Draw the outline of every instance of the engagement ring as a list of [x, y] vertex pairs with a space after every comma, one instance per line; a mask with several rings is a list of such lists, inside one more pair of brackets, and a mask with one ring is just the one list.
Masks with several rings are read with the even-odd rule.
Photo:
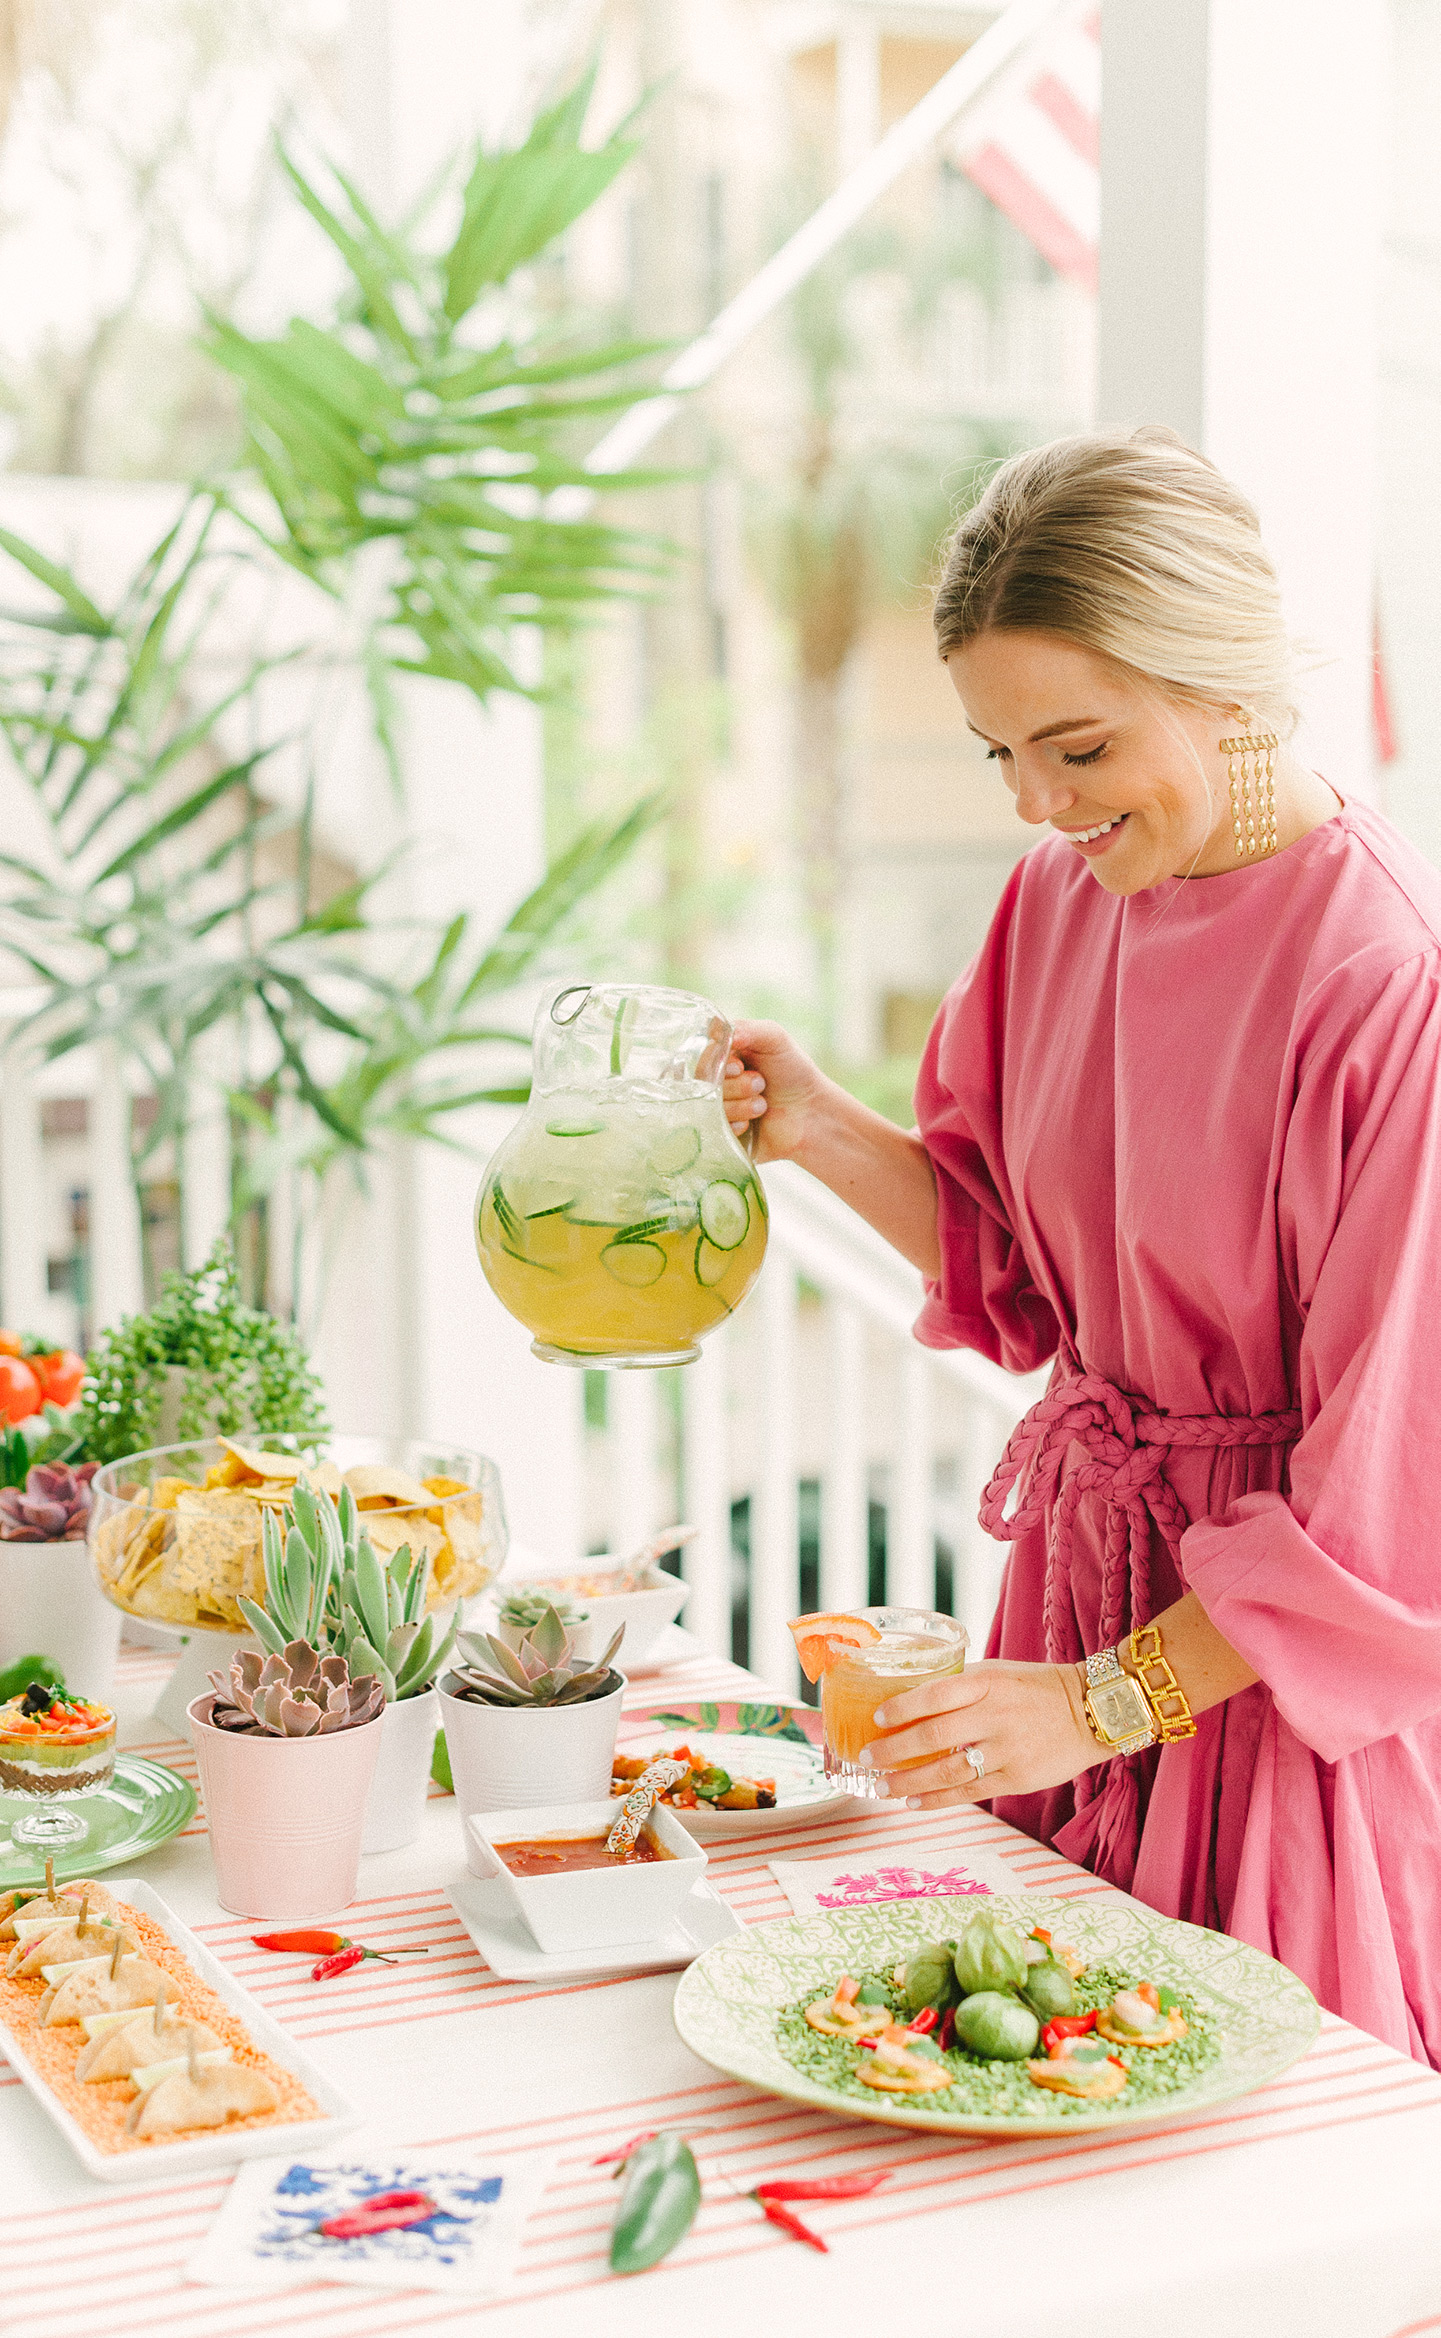
[[976, 1745], [967, 1745], [961, 1749], [976, 1779], [981, 1780], [985, 1774], [985, 1761], [982, 1749]]

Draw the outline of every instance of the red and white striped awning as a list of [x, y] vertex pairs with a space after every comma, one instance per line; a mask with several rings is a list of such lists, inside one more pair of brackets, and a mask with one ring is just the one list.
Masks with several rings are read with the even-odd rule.
[[950, 156], [1028, 237], [1056, 271], [1094, 292], [1097, 286], [1100, 230], [1100, 128], [1101, 72], [1100, 19], [1094, 0], [1079, 0], [1001, 75], [982, 100], [968, 111], [948, 147]]

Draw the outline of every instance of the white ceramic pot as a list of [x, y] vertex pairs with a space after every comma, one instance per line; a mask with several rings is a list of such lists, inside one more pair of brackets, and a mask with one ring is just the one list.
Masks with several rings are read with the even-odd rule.
[[601, 1801], [609, 1797], [615, 1743], [625, 1681], [617, 1674], [615, 1687], [604, 1696], [568, 1705], [502, 1707], [483, 1704], [449, 1694], [445, 1675], [439, 1685], [438, 1696], [460, 1816], [509, 1808]]
[[69, 1691], [82, 1698], [109, 1704], [113, 1695], [121, 1616], [100, 1590], [85, 1539], [43, 1542], [0, 1541], [0, 1669], [28, 1655], [47, 1655], [59, 1666]]
[[498, 1846], [511, 1842], [590, 1837], [603, 1840], [614, 1823], [619, 1805], [608, 1798], [605, 1802], [532, 1808], [511, 1814], [477, 1813], [466, 1822], [468, 1861], [472, 1871], [499, 1885], [546, 1954], [656, 1940], [671, 1930], [685, 1901], [704, 1875], [708, 1857], [671, 1812], [656, 1805], [647, 1827], [666, 1856], [658, 1860], [526, 1876], [511, 1873]]
[[391, 1851], [415, 1842], [421, 1832], [435, 1736], [440, 1720], [437, 1691], [432, 1687], [417, 1697], [387, 1703], [383, 1713], [380, 1750], [367, 1798], [362, 1845], [363, 1855]]

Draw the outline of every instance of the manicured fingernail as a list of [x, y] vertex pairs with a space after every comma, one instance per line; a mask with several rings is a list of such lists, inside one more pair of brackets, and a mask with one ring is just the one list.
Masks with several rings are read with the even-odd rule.
[[906, 1799], [905, 1808], [909, 1810], [920, 1810], [926, 1807], [924, 1798], [916, 1796], [911, 1796]]
[[764, 1089], [766, 1084], [764, 1077], [758, 1074], [751, 1074], [750, 1084], [753, 1091], [758, 1093]]
[[858, 1766], [870, 1768], [875, 1765], [871, 1748], [868, 1746], [861, 1749], [856, 1756]]
[[876, 1797], [881, 1798], [890, 1798], [891, 1790], [885, 1776], [877, 1776], [873, 1790]]

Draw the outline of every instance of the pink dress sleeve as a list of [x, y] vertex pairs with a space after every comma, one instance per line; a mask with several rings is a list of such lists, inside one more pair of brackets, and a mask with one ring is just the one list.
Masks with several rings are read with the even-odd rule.
[[948, 994], [929, 1037], [916, 1086], [917, 1127], [931, 1160], [937, 1182], [941, 1277], [927, 1283], [925, 1304], [914, 1328], [917, 1340], [931, 1347], [965, 1346], [1016, 1372], [1031, 1371], [1055, 1353], [1060, 1336], [1050, 1302], [1034, 1285], [1013, 1224], [1002, 1150], [1002, 1076], [1010, 931], [1020, 872], [1012, 877], [980, 953]]
[[1265, 1683], [1290, 1730], [1325, 1761], [1336, 1761], [1441, 1712], [1441, 1568], [1437, 1554], [1441, 1493], [1441, 976], [1433, 953], [1398, 968], [1358, 1028], [1354, 1020], [1303, 1055], [1278, 1184], [1281, 1267], [1305, 1320], [1298, 1349], [1303, 1433], [1292, 1453], [1289, 1492], [1241, 1496], [1221, 1517], [1193, 1524], [1182, 1541], [1183, 1570], [1211, 1620]]

